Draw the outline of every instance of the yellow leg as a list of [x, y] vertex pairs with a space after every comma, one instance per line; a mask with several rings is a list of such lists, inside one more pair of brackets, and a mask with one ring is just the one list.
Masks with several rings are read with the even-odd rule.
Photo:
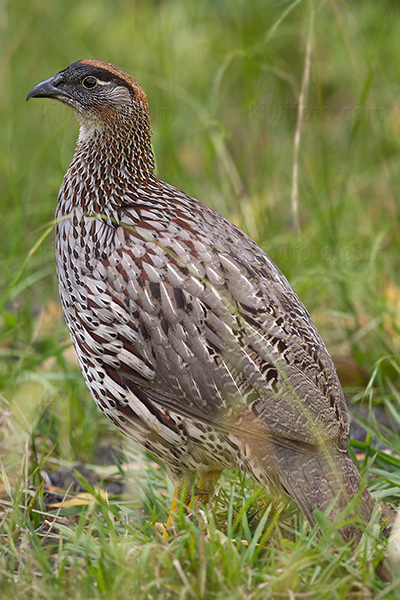
[[200, 502], [206, 504], [209, 499], [222, 472], [223, 471], [211, 471], [206, 473], [201, 474], [197, 485], [194, 491], [194, 497], [195, 503]]
[[202, 474], [194, 491], [194, 507], [190, 501], [192, 494], [194, 476], [184, 477], [178, 484], [175, 489], [169, 514], [166, 524], [163, 528], [162, 538], [168, 539], [170, 532], [174, 530], [174, 524], [179, 508], [182, 497], [184, 501], [185, 506], [189, 506], [192, 510], [198, 502], [205, 504], [207, 503], [220, 476], [222, 471], [212, 471]]
[[174, 521], [178, 512], [182, 496], [183, 496], [185, 506], [188, 506], [191, 498], [193, 483], [193, 477], [184, 477], [175, 488], [170, 511], [164, 530], [162, 535], [164, 539], [168, 539], [170, 531], [174, 529]]

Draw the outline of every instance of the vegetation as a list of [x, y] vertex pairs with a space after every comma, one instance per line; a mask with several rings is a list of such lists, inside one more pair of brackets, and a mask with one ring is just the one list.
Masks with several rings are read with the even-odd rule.
[[375, 497], [398, 505], [400, 492], [400, 285], [400, 156], [399, 51], [400, 9], [396, 1], [284, 0], [280, 2], [229, 0], [195, 2], [135, 0], [60, 2], [5, 0], [0, 4], [0, 110], [2, 126], [0, 141], [1, 220], [0, 225], [0, 456], [0, 594], [3, 599], [104, 598], [311, 599], [400, 598], [399, 564], [392, 585], [381, 582], [374, 569], [386, 550], [378, 540], [376, 523], [356, 550], [344, 544], [320, 514], [318, 526], [311, 532], [293, 507], [280, 506], [238, 473], [225, 474], [212, 507], [189, 518], [182, 513], [178, 535], [166, 543], [154, 524], [166, 519], [173, 489], [160, 465], [132, 448], [98, 412], [83, 383], [59, 307], [54, 263], [53, 218], [57, 191], [72, 155], [78, 127], [66, 107], [50, 101], [23, 102], [31, 87], [79, 58], [101, 58], [119, 65], [139, 80], [149, 96], [158, 176], [207, 203], [246, 230], [277, 262], [311, 313], [334, 358], [354, 419], [353, 451]]

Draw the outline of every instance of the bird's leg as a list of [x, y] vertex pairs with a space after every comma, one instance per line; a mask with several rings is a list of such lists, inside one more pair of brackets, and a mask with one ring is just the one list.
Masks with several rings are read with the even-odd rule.
[[182, 477], [175, 488], [169, 515], [162, 535], [164, 539], [168, 539], [170, 531], [174, 531], [174, 522], [180, 506], [181, 499], [183, 498], [185, 507], [189, 506], [193, 487], [194, 475], [190, 474]]
[[168, 539], [170, 532], [174, 530], [174, 522], [179, 509], [180, 504], [182, 497], [184, 502], [184, 507], [190, 507], [193, 511], [198, 503], [206, 504], [208, 501], [222, 472], [217, 470], [201, 474], [197, 485], [194, 489], [193, 501], [191, 501], [193, 487], [194, 475], [190, 474], [181, 478], [175, 489], [169, 514], [167, 521], [163, 529], [162, 535], [164, 539]]
[[209, 499], [222, 472], [222, 471], [214, 470], [216, 471], [211, 471], [201, 474], [197, 485], [194, 491], [194, 503], [195, 505], [200, 502], [206, 504]]

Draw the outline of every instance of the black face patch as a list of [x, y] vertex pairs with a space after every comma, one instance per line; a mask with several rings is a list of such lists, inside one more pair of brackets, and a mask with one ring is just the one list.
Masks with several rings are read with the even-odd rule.
[[83, 80], [87, 77], [95, 77], [100, 81], [113, 83], [116, 86], [121, 86], [127, 89], [132, 97], [136, 96], [134, 89], [121, 77], [105, 69], [77, 61], [58, 73], [54, 79], [54, 84], [58, 87], [81, 86]]

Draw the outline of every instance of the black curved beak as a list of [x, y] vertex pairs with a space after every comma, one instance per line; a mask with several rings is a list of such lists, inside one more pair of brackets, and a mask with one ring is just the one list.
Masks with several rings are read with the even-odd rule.
[[62, 101], [64, 98], [71, 99], [71, 96], [66, 92], [54, 86], [54, 84], [59, 82], [58, 75], [45, 80], [39, 83], [33, 87], [27, 96], [26, 101], [32, 98], [52, 98], [57, 99]]

